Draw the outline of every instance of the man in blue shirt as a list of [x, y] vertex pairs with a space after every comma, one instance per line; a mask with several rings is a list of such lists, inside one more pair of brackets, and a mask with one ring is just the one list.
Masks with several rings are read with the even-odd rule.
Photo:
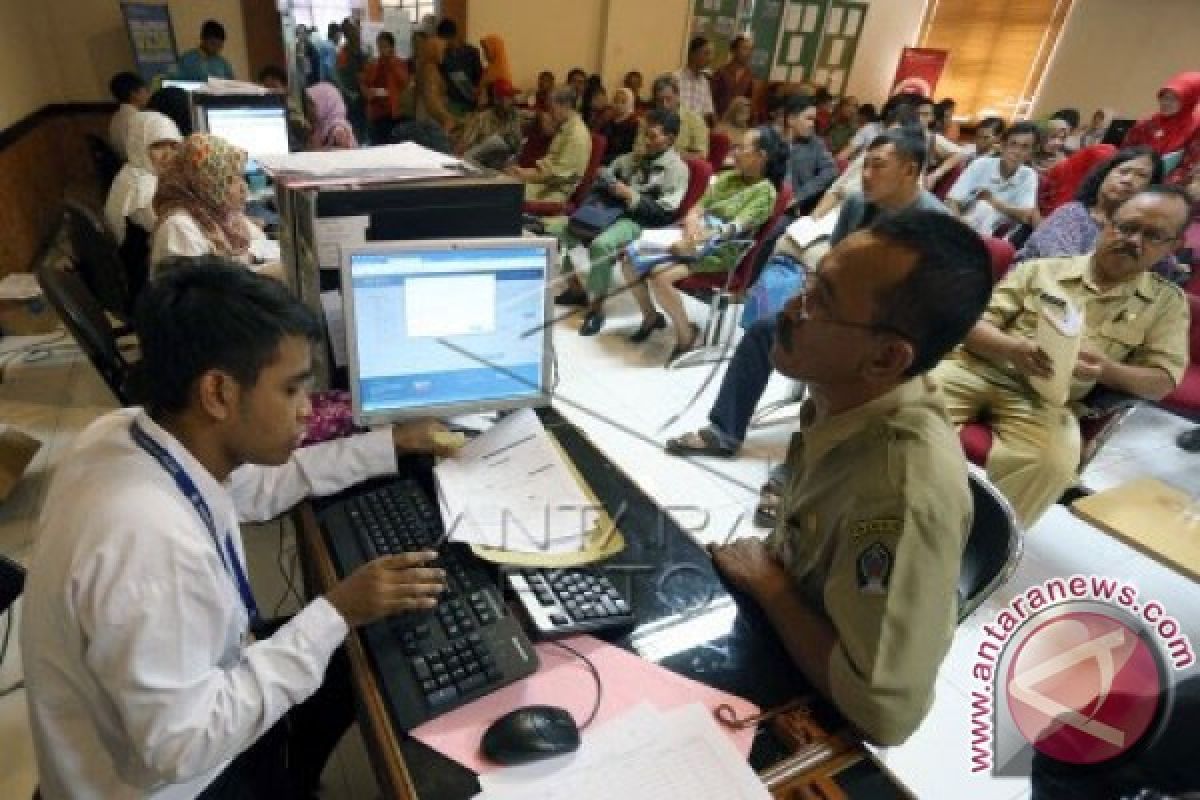
[[208, 20], [202, 25], [200, 46], [186, 52], [181, 56], [175, 71], [175, 77], [182, 80], [207, 81], [210, 77], [230, 80], [235, 77], [230, 63], [220, 53], [224, 46], [227, 35], [222, 24], [214, 20]]

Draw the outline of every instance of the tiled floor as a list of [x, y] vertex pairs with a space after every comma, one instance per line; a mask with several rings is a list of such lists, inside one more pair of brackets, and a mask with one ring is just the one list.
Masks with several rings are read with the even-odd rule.
[[[608, 328], [594, 340], [576, 336], [574, 321], [559, 326], [556, 339], [561, 376], [558, 406], [701, 541], [717, 541], [737, 535], [760, 535], [750, 522], [757, 490], [772, 463], [782, 459], [791, 429], [786, 424], [753, 431], [740, 459], [683, 462], [662, 452], [663, 439], [702, 424], [719, 382], [721, 368], [710, 378], [706, 368], [671, 371], [661, 368], [672, 342], [661, 332], [639, 350], [623, 339], [638, 323], [630, 307], [618, 303], [610, 310]], [[1200, 619], [1183, 613], [1185, 602], [1194, 607], [1194, 585], [1073, 518], [1064, 508], [1055, 508], [1027, 536], [1024, 556], [1013, 579], [959, 628], [951, 653], [939, 673], [935, 705], [919, 730], [905, 745], [879, 752], [883, 761], [921, 797], [1015, 800], [1029, 796], [1027, 783], [972, 774], [969, 769], [969, 696], [975, 685], [969, 667], [983, 626], [1018, 592], [1049, 577], [1094, 571], [1146, 583], [1160, 592], [1165, 605], [1190, 624], [1193, 642], [1200, 641]], [[28, 554], [33, 521], [40, 507], [47, 472], [76, 433], [113, 402], [93, 370], [59, 342], [57, 351], [38, 361], [11, 363], [0, 386], [0, 418], [40, 438], [45, 444], [26, 479], [0, 508], [0, 552], [23, 560]], [[1151, 473], [1194, 493], [1200, 493], [1200, 474], [1194, 459], [1173, 447], [1174, 434], [1189, 427], [1184, 421], [1152, 408], [1139, 409], [1083, 475], [1086, 486], [1103, 489], [1136, 475]], [[28, 797], [36, 778], [21, 692], [0, 699], [0, 798]], [[279, 522], [246, 531], [249, 566], [260, 602], [273, 608], [282, 596], [281, 612], [294, 607], [279, 566], [291, 563], [292, 534]], [[325, 776], [325, 798], [371, 798], [377, 793], [357, 730], [344, 741]], [[19, 655], [13, 645], [0, 672], [0, 688], [19, 678]], [[767, 401], [787, 397], [793, 387], [776, 376], [768, 390]], [[0, 340], [0, 364], [15, 343]], [[692, 397], [709, 381], [694, 403]]]

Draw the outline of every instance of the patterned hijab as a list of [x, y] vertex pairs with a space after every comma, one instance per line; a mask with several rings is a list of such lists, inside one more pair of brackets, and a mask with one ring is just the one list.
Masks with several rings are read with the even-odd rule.
[[184, 140], [176, 156], [160, 177], [154, 201], [154, 210], [160, 222], [174, 211], [181, 210], [193, 217], [209, 238], [218, 255], [239, 256], [248, 252], [250, 242], [242, 208], [230, 208], [232, 180], [243, 175], [247, 157], [246, 152], [219, 137], [195, 132]]

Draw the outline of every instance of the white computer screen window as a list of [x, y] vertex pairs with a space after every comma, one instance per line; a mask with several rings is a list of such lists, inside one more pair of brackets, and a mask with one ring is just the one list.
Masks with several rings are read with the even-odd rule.
[[283, 108], [209, 108], [206, 112], [209, 133], [218, 136], [243, 149], [252, 157], [289, 153], [286, 113]]

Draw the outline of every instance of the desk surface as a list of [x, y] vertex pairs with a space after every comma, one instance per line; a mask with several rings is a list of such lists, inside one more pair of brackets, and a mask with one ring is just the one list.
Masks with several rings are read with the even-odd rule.
[[[631, 630], [604, 638], [680, 674], [746, 698], [767, 709], [812, 692], [788, 658], [765, 619], [757, 610], [729, 595], [712, 568], [708, 555], [588, 440], [554, 411], [545, 411], [542, 418], [611, 515], [618, 516], [628, 544], [624, 552], [605, 563], [618, 586], [632, 601], [639, 623]], [[480, 790], [474, 773], [393, 728], [371, 671], [370, 660], [357, 637], [349, 637], [349, 647], [359, 689], [364, 733], [385, 797], [467, 798]], [[879, 798], [905, 797], [860, 750], [856, 759], [845, 764], [834, 779], [850, 797]], [[301, 549], [307, 559], [306, 575], [320, 588], [335, 580], [334, 569], [310, 505], [300, 511]], [[760, 726], [748, 761], [760, 772], [792, 754], [767, 726]], [[834, 712], [819, 702], [814, 704], [815, 717], [830, 731], [844, 727]]]

